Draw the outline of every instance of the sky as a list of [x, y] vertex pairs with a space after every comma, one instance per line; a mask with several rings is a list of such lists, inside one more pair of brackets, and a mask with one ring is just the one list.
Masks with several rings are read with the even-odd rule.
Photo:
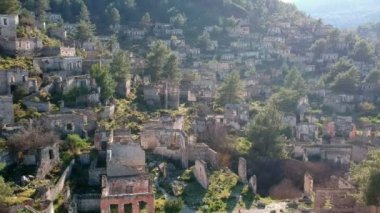
[[333, 25], [340, 28], [354, 28], [360, 25], [365, 24], [370, 22], [375, 23], [380, 22], [380, 5], [379, 0], [280, 0], [287, 3], [293, 3], [301, 10], [315, 18], [321, 18], [325, 23]]

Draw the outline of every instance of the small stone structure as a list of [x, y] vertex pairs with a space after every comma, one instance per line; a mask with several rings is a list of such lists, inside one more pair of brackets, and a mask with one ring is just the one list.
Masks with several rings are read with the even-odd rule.
[[257, 179], [256, 175], [253, 175], [249, 180], [249, 186], [254, 194], [257, 194]]
[[314, 186], [313, 188], [314, 183], [313, 178], [309, 173], [305, 173], [304, 176], [304, 191], [305, 195], [310, 196], [313, 194], [313, 190]]
[[195, 163], [195, 167], [194, 165], [193, 172], [195, 177], [201, 186], [205, 189], [207, 189], [209, 184], [207, 170], [207, 164], [205, 161], [201, 160], [196, 160]]
[[239, 178], [241, 182], [245, 184], [248, 183], [247, 176], [247, 163], [245, 159], [241, 157], [239, 159], [238, 172]]

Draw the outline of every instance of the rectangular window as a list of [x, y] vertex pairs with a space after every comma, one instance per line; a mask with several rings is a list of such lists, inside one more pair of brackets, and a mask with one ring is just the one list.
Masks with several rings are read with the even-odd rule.
[[5, 17], [3, 20], [3, 25], [6, 26], [8, 25], [8, 21]]

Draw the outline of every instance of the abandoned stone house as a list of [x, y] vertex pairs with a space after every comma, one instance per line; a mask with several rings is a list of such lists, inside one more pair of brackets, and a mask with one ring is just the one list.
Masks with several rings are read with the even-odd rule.
[[58, 47], [45, 47], [42, 52], [41, 54], [46, 57], [49, 56], [67, 57], [75, 57], [76, 55], [76, 51], [74, 47], [67, 47], [62, 46]]
[[339, 95], [331, 93], [326, 93], [325, 97], [324, 95], [323, 105], [333, 110], [333, 112], [340, 113], [345, 113], [352, 112], [355, 108], [355, 100], [353, 95], [349, 95], [345, 94]]
[[318, 126], [312, 123], [298, 123], [295, 129], [296, 140], [303, 142], [315, 142], [318, 138]]
[[170, 84], [164, 83], [166, 84], [145, 85], [143, 89], [144, 95], [144, 100], [149, 106], [162, 107], [166, 108], [167, 109], [176, 109], [179, 107], [180, 99], [180, 94], [179, 85], [174, 84]]
[[17, 37], [17, 30], [16, 32], [17, 27], [19, 24], [19, 19], [18, 15], [6, 14], [0, 14], [0, 38], [6, 39], [13, 38], [13, 39]]
[[0, 96], [0, 124], [1, 126], [14, 123], [14, 114], [13, 101], [13, 97], [11, 96]]
[[38, 89], [38, 85], [36, 79], [32, 78], [28, 78], [29, 73], [25, 70], [15, 68], [17, 69], [12, 69], [1, 71], [0, 72], [0, 95], [6, 95], [10, 94], [15, 91], [18, 86], [22, 86], [24, 90], [29, 93], [36, 92]]
[[16, 38], [14, 39], [6, 40], [0, 39], [0, 46], [4, 52], [5, 53], [9, 55], [26, 56], [32, 56], [38, 53], [43, 47], [42, 40], [38, 38]]
[[102, 213], [113, 212], [131, 212], [136, 213], [143, 209], [146, 209], [148, 213], [154, 213], [154, 195], [152, 186], [145, 168], [145, 153], [137, 143], [119, 144], [111, 144], [107, 152], [106, 167], [106, 175], [102, 176], [102, 188], [100, 206]]
[[224, 117], [226, 125], [235, 129], [238, 130], [242, 129], [249, 121], [250, 118], [249, 113], [249, 106], [246, 104], [226, 104], [224, 108]]
[[61, 27], [55, 26], [57, 27], [52, 27], [48, 28], [48, 33], [49, 37], [56, 38], [56, 39], [65, 40], [67, 39], [67, 35], [68, 33], [64, 27], [62, 25]]
[[75, 104], [81, 106], [94, 106], [100, 103], [100, 94], [101, 92], [100, 87], [97, 86], [95, 79], [91, 78], [91, 76], [89, 75], [82, 75], [78, 76], [71, 76], [66, 78], [61, 82], [61, 86], [63, 94], [65, 94], [75, 88], [80, 88], [82, 92], [87, 91], [86, 94], [76, 97], [76, 99]]
[[60, 76], [64, 77], [74, 75], [78, 75], [82, 74], [82, 58], [80, 57], [66, 57], [55, 56], [51, 57], [35, 58], [33, 61], [34, 65], [38, 67], [45, 73], [54, 73]]
[[292, 155], [296, 158], [303, 158], [304, 161], [311, 161], [320, 160], [330, 164], [332, 166], [337, 166], [343, 168], [348, 168], [351, 162], [355, 162], [356, 163], [360, 162], [365, 159], [368, 153], [373, 147], [365, 145], [341, 144], [298, 144], [293, 147]]
[[335, 116], [333, 119], [335, 126], [335, 136], [339, 137], [343, 137], [348, 138], [351, 136], [355, 136], [356, 134], [356, 129], [355, 125], [351, 116]]
[[50, 102], [45, 102], [40, 100], [38, 96], [35, 94], [26, 97], [22, 99], [22, 103], [29, 109], [33, 108], [34, 109], [35, 109], [39, 112], [49, 112], [51, 108], [51, 106]]
[[33, 166], [37, 166], [36, 174], [36, 178], [39, 180], [44, 179], [47, 174], [59, 163], [59, 143], [53, 143], [53, 144], [42, 147], [34, 148], [29, 149], [23, 152], [23, 164], [26, 165]]
[[305, 193], [314, 194], [314, 210], [317, 212], [368, 212], [361, 208], [358, 204], [352, 195], [358, 191], [351, 183], [341, 177], [331, 176], [328, 181], [322, 184], [315, 185], [311, 175], [306, 176], [305, 174], [304, 189]]
[[49, 13], [47, 14], [47, 18], [50, 24], [51, 23], [63, 23], [63, 20], [61, 15], [59, 14], [53, 13]]
[[87, 116], [81, 113], [62, 113], [60, 114], [53, 114], [43, 115], [41, 118], [42, 125], [63, 135], [72, 134], [77, 134], [83, 137], [87, 136], [88, 129], [87, 123], [88, 125]]

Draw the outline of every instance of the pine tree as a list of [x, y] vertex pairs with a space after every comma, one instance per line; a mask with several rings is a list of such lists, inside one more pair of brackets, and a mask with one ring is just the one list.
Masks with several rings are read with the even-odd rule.
[[224, 81], [220, 89], [219, 88], [219, 93], [217, 99], [217, 103], [222, 106], [226, 105], [227, 104], [236, 104], [241, 102], [243, 97], [243, 85], [240, 79], [239, 73], [237, 72], [232, 72]]
[[103, 67], [99, 65], [95, 65], [91, 67], [91, 72], [90, 70], [91, 77], [95, 79], [97, 84], [101, 89], [101, 97], [102, 101], [106, 101], [114, 95], [116, 86], [116, 82], [113, 79], [108, 68], [107, 67]]
[[21, 8], [20, 3], [18, 0], [0, 0], [0, 14], [18, 14], [20, 9]]
[[37, 0], [36, 3], [36, 13], [39, 18], [42, 19], [46, 16], [46, 11], [49, 10], [49, 0]]
[[177, 57], [173, 54], [171, 54], [168, 59], [163, 69], [163, 71], [161, 75], [162, 78], [165, 79], [173, 81], [179, 81], [181, 74], [179, 68], [179, 63]]
[[90, 14], [85, 3], [81, 3], [80, 12], [79, 14], [78, 21], [81, 21], [82, 20], [86, 22], [90, 22]]
[[166, 63], [169, 55], [170, 54], [170, 50], [166, 45], [166, 44], [161, 41], [155, 41], [150, 49], [150, 51], [147, 56], [147, 60], [148, 66], [145, 74], [149, 74], [153, 82], [156, 82], [160, 80], [161, 74]]
[[286, 157], [285, 146], [285, 137], [281, 134], [284, 128], [282, 124], [282, 114], [272, 105], [268, 105], [261, 111], [256, 115], [254, 119], [248, 127], [247, 136], [249, 140], [253, 143], [252, 150], [256, 156], [258, 153], [259, 155], [271, 158], [282, 158]]
[[81, 41], [82, 42], [91, 40], [94, 36], [94, 32], [95, 30], [93, 25], [92, 24], [85, 21], [81, 20], [78, 25], [77, 28], [77, 32], [75, 36], [77, 40]]

